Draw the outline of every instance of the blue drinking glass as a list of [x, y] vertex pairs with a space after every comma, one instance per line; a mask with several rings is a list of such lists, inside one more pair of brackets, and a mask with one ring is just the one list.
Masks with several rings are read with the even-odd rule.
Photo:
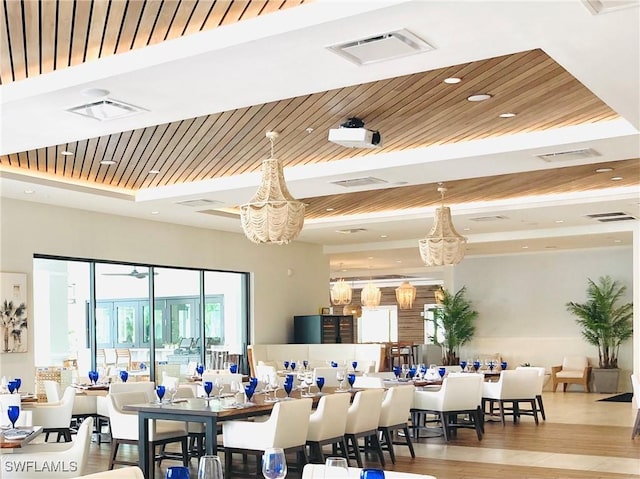
[[172, 466], [167, 468], [166, 479], [189, 479], [189, 468], [182, 466]]
[[336, 368], [338, 367], [338, 363], [334, 361], [331, 361], [331, 367]]
[[209, 381], [207, 381], [203, 383], [203, 386], [204, 390], [207, 395], [207, 397], [210, 397], [210, 395], [213, 389], [213, 383]]
[[507, 368], [507, 363], [506, 361], [502, 361], [501, 364], [501, 368], [502, 370], [506, 370]]
[[303, 360], [303, 366], [305, 370], [308, 368], [308, 360]]
[[232, 374], [236, 374], [238, 370], [238, 365], [236, 364], [231, 364], [229, 367], [230, 371]]
[[354, 383], [355, 383], [356, 375], [352, 373], [350, 373], [349, 375], [348, 373], [347, 379], [350, 386], [350, 388], [352, 388]]
[[476, 372], [480, 369], [480, 361], [474, 361], [473, 363], [473, 367]]
[[143, 362], [142, 361], [139, 365], [139, 369], [142, 370], [146, 370], [147, 368], [146, 364]]
[[317, 377], [316, 380], [316, 384], [320, 392], [321, 392], [323, 387], [325, 383], [325, 378], [323, 377]]
[[438, 370], [438, 372], [441, 378], [443, 378], [446, 372], [446, 368], [442, 367], [441, 366]]
[[244, 386], [245, 394], [247, 398], [247, 401], [251, 401], [251, 399], [255, 392], [255, 387], [251, 386], [251, 384], [248, 384]]
[[289, 397], [293, 387], [293, 382], [285, 381], [284, 385], [284, 389], [287, 395], [287, 397]]
[[401, 367], [399, 366], [394, 366], [393, 369], [394, 374], [395, 374], [397, 380], [400, 376], [401, 372]]
[[295, 361], [291, 361], [290, 364], [291, 370], [294, 371], [295, 371], [296, 366], [296, 362]]
[[20, 407], [16, 405], [12, 405], [8, 406], [7, 414], [9, 419], [12, 424], [12, 428], [15, 428], [15, 424], [18, 419], [20, 412]]
[[255, 390], [258, 384], [258, 378], [254, 377], [250, 377], [252, 378], [249, 378], [249, 385]]
[[195, 369], [196, 373], [201, 377], [204, 371], [204, 365], [200, 364], [198, 364]]
[[166, 390], [165, 386], [161, 385], [158, 385], [156, 389], [156, 393], [158, 397], [160, 403], [161, 403], [166, 391]]
[[352, 361], [351, 365], [352, 365], [354, 371], [356, 371], [356, 370], [358, 363], [357, 361]]
[[21, 378], [15, 378], [14, 381], [16, 385], [16, 393], [19, 393], [19, 390], [21, 386]]
[[364, 468], [363, 470], [362, 468], [360, 475], [360, 479], [383, 479], [385, 478], [384, 471], [380, 469], [376, 469]]
[[408, 373], [410, 379], [413, 379], [417, 371], [418, 370], [414, 367], [410, 367], [412, 368], [409, 368]]
[[463, 372], [466, 369], [467, 365], [467, 361], [463, 360], [460, 361], [460, 366]]
[[288, 370], [290, 362], [288, 361], [284, 361], [284, 364], [283, 362], [285, 370]]
[[128, 372], [125, 370], [121, 370], [119, 376], [123, 383], [126, 383], [128, 379]]
[[10, 394], [12, 394], [15, 390], [16, 386], [15, 381], [12, 380], [7, 383], [7, 386]]

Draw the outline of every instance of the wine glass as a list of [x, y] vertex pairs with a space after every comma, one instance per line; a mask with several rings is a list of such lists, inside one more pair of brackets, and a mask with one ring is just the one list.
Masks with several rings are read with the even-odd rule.
[[494, 372], [493, 371], [495, 367], [495, 361], [491, 360], [489, 360], [488, 363], [488, 365], [490, 372]]
[[393, 366], [393, 371], [395, 375], [396, 379], [399, 379], [401, 374], [401, 367], [399, 366]]
[[223, 471], [221, 461], [219, 457], [214, 455], [205, 455], [200, 458], [198, 469], [197, 479], [223, 479]]
[[330, 365], [332, 366], [330, 367], [336, 368], [338, 367], [338, 363], [334, 361], [331, 361]]
[[121, 370], [119, 374], [120, 378], [123, 383], [126, 383], [128, 379], [128, 372], [125, 370]]
[[285, 360], [283, 364], [284, 364], [285, 371], [289, 371], [288, 370], [290, 363], [288, 360]]
[[308, 364], [309, 364], [308, 360], [303, 360], [303, 367], [306, 371], [308, 368]]
[[417, 370], [417, 368], [415, 367], [410, 367], [408, 371], [408, 375], [410, 379], [413, 379], [415, 377]]
[[19, 390], [21, 386], [21, 378], [14, 378], [15, 386], [16, 393], [19, 393]]
[[344, 479], [348, 478], [349, 472], [347, 459], [342, 457], [327, 457], [326, 462], [325, 460], [324, 477], [327, 479]]
[[7, 383], [7, 387], [9, 391], [10, 394], [13, 394], [14, 391], [16, 386], [15, 381], [12, 380]]
[[502, 361], [501, 364], [501, 368], [502, 370], [506, 370], [507, 368], [507, 363], [506, 361]]
[[336, 373], [336, 379], [339, 383], [339, 389], [343, 389], [343, 385], [345, 378], [345, 374], [344, 370], [340, 369], [338, 369]]
[[467, 361], [465, 360], [461, 360], [460, 362], [460, 366], [463, 372], [464, 372], [467, 366]]
[[180, 466], [171, 466], [167, 468], [166, 479], [189, 479], [189, 471], [188, 467]]
[[481, 361], [477, 360], [473, 362], [473, 367], [476, 373], [480, 368], [480, 362]]
[[363, 470], [362, 468], [360, 475], [360, 479], [383, 479], [385, 478], [384, 471], [380, 469], [364, 468]]
[[165, 386], [166, 390], [166, 391], [169, 395], [170, 404], [171, 403], [175, 402], [174, 401], [175, 396], [177, 392], [177, 388], [178, 386], [176, 381], [170, 381], [168, 385]]
[[446, 373], [446, 368], [442, 367], [441, 366], [438, 370], [438, 374], [439, 374], [441, 379], [445, 377], [444, 376]]
[[317, 377], [316, 380], [316, 384], [318, 388], [320, 393], [322, 392], [322, 389], [325, 383], [325, 378], [323, 377]]
[[213, 383], [210, 381], [205, 381], [203, 384], [203, 388], [206, 394], [207, 394], [207, 398], [210, 398], [210, 395], [213, 389]]
[[166, 390], [165, 386], [161, 385], [160, 385], [156, 387], [156, 392], [158, 399], [158, 403], [161, 404], [166, 391]]
[[287, 471], [286, 457], [283, 448], [267, 448], [264, 452], [262, 460], [262, 472], [265, 479], [282, 479], [286, 477]]
[[311, 397], [311, 389], [314, 381], [313, 378], [313, 374], [311, 371], [307, 371], [305, 374], [304, 378], [304, 382], [307, 388], [307, 395]]
[[248, 384], [244, 386], [245, 396], [246, 394], [247, 403], [251, 403], [250, 402], [255, 392], [255, 387], [254, 387], [250, 384]]
[[277, 395], [277, 391], [279, 388], [279, 384], [277, 376], [274, 373], [273, 375], [269, 375], [268, 379], [270, 388], [273, 392], [273, 399], [266, 399], [266, 402], [277, 402], [278, 400]]
[[351, 365], [352, 365], [354, 372], [356, 371], [358, 363], [357, 361], [352, 361]]
[[229, 369], [232, 374], [236, 374], [238, 370], [238, 365], [234, 363], [232, 363], [229, 367]]
[[287, 379], [284, 384], [284, 389], [287, 395], [287, 398], [290, 398], [290, 394], [293, 388], [293, 381], [288, 381]]
[[347, 378], [349, 385], [349, 389], [352, 390], [353, 388], [353, 384], [355, 383], [356, 375], [352, 373], [351, 373], [349, 374], [348, 374]]
[[20, 411], [20, 407], [16, 405], [9, 405], [8, 408], [7, 412], [8, 418], [11, 423], [13, 428], [15, 429], [15, 424], [17, 421], [19, 417]]
[[199, 375], [197, 376], [202, 377], [202, 375], [205, 369], [203, 364], [198, 364], [195, 369], [195, 372]]
[[296, 362], [291, 360], [290, 365], [292, 372], [294, 372], [296, 368]]
[[219, 398], [221, 397], [225, 386], [224, 381], [222, 378], [218, 378], [213, 385], [215, 389], [216, 393], [215, 395]]

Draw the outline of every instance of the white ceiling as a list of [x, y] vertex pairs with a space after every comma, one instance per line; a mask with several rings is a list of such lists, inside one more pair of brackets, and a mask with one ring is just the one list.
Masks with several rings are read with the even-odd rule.
[[[567, 162], [567, 166], [640, 157], [640, 2], [625, 2], [632, 6], [594, 15], [581, 0], [549, 1], [342, 1], [316, 0], [316, 2], [14, 83], [0, 86], [2, 114], [0, 154], [23, 151], [307, 94], [539, 48], [554, 59], [622, 117], [619, 121], [448, 145], [285, 169], [286, 181], [294, 197], [321, 196], [346, 192], [329, 181], [373, 175], [392, 184], [421, 184], [558, 167], [536, 158], [536, 154], [590, 147], [602, 154], [599, 158]], [[550, 197], [452, 207], [456, 229], [469, 238], [469, 255], [529, 252], [582, 247], [617, 247], [631, 244], [633, 222], [601, 224], [583, 215], [620, 210], [640, 218], [640, 185], [624, 189], [613, 186], [596, 194], [568, 195], [560, 191]], [[161, 221], [240, 232], [240, 221], [200, 213], [174, 203], [195, 197], [221, 201], [221, 206], [245, 203], [253, 194], [258, 183], [258, 173], [129, 193], [60, 182], [3, 168], [0, 179], [1, 196]], [[336, 273], [342, 262], [343, 275], [394, 274], [431, 275], [418, 258], [417, 241], [431, 229], [432, 209], [395, 214], [308, 221], [298, 241], [323, 244]], [[359, 67], [328, 51], [325, 47], [399, 29], [406, 28], [435, 47], [435, 51]], [[100, 122], [69, 114], [64, 110], [90, 100], [81, 92], [89, 87], [109, 90], [110, 97], [145, 108], [149, 112], [121, 120]], [[501, 215], [507, 219], [489, 222], [473, 222], [471, 217]], [[365, 228], [366, 232], [347, 235], [336, 233], [336, 229]], [[315, 125], [300, 125], [301, 132]], [[327, 135], [326, 130], [309, 133]]]

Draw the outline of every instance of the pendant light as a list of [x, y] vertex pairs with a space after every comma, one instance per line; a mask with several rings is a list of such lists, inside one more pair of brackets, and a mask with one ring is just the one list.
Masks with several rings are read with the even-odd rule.
[[[330, 297], [332, 305], [347, 305], [351, 303], [352, 297], [352, 289], [350, 285], [345, 282], [343, 278], [341, 278], [337, 281], [336, 281], [330, 291]], [[340, 268], [342, 271], [342, 263], [340, 263]]]
[[251, 241], [258, 244], [264, 243], [287, 244], [297, 238], [304, 224], [305, 204], [293, 198], [287, 188], [284, 178], [282, 166], [279, 160], [273, 158], [275, 140], [278, 136], [278, 132], [267, 132], [266, 135], [270, 142], [271, 148], [270, 158], [262, 161], [262, 174], [261, 183], [256, 193], [250, 201], [240, 207], [242, 227], [247, 238]]
[[400, 309], [405, 310], [411, 309], [415, 300], [416, 296], [416, 288], [407, 281], [403, 281], [399, 287], [395, 289], [396, 298]]
[[380, 305], [381, 297], [381, 290], [372, 283], [372, 278], [370, 273], [370, 282], [362, 289], [361, 294], [361, 302], [362, 306], [369, 308], [376, 308]]
[[436, 266], [451, 265], [459, 263], [464, 257], [466, 249], [467, 238], [458, 234], [453, 225], [452, 221], [450, 208], [444, 206], [444, 196], [447, 189], [441, 185], [438, 189], [441, 195], [442, 205], [436, 209], [434, 225], [427, 237], [419, 241], [419, 249], [422, 259], [426, 266]]

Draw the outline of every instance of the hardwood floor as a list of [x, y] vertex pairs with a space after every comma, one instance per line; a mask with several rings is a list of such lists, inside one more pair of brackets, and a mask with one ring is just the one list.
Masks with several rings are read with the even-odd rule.
[[[488, 422], [485, 426], [485, 437], [479, 442], [473, 430], [459, 430], [457, 438], [445, 443], [441, 437], [419, 440], [415, 445], [417, 458], [411, 460], [406, 447], [396, 446], [397, 464], [392, 465], [387, 455], [387, 469], [435, 476], [440, 479], [605, 479], [640, 478], [640, 438], [631, 439], [631, 430], [636, 412], [631, 403], [597, 402], [608, 395], [586, 394], [578, 392], [554, 393], [543, 393], [548, 420], [536, 426], [531, 418], [523, 418], [519, 424], [507, 423], [504, 428], [499, 422]], [[89, 472], [107, 469], [110, 444], [91, 444]], [[175, 463], [166, 460], [156, 471], [156, 478], [164, 478], [166, 467]], [[373, 455], [367, 458], [367, 465], [374, 467], [379, 466]], [[191, 460], [192, 478], [197, 474], [197, 460]], [[137, 451], [133, 447], [129, 453], [133, 459], [137, 456]], [[292, 471], [287, 477], [298, 478], [299, 474]], [[239, 459], [234, 465], [243, 466]]]

